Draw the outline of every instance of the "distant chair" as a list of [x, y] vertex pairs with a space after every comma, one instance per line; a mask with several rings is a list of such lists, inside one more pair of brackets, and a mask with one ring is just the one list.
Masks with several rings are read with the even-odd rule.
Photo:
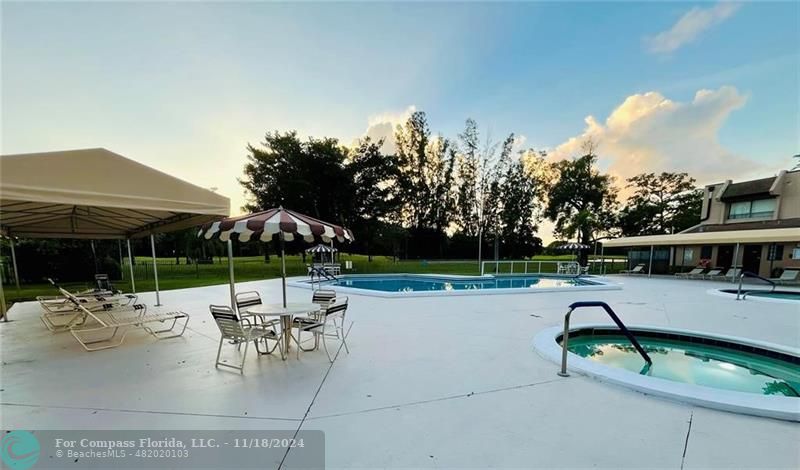
[[641, 263], [643, 264], [637, 264], [633, 269], [620, 271], [621, 274], [644, 274], [645, 272], [644, 273], [645, 264]]
[[702, 275], [705, 270], [705, 268], [701, 266], [698, 266], [687, 272], [677, 273], [675, 273], [675, 277], [684, 278], [690, 278], [695, 276]]
[[796, 269], [790, 269], [786, 268], [788, 269], [784, 269], [780, 277], [776, 278], [770, 278], [770, 280], [777, 284], [785, 285], [786, 284], [797, 284], [800, 280], [800, 270]]
[[[276, 342], [276, 347], [280, 348], [281, 356], [285, 357], [280, 335], [275, 330], [263, 325], [252, 325], [246, 319], [242, 319], [228, 306], [209, 305], [210, 311], [221, 333], [215, 367], [226, 367], [238, 370], [243, 374], [243, 369], [249, 345], [252, 340], [259, 354], [259, 340], [272, 340]], [[241, 344], [245, 345], [239, 365], [232, 365], [220, 361], [222, 347], [226, 339], [236, 344], [238, 349]]]

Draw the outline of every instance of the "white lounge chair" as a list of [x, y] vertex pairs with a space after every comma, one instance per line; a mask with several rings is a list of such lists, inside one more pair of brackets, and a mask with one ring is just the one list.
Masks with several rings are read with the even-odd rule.
[[695, 277], [694, 275], [693, 278], [708, 279], [713, 279], [717, 277], [721, 277], [724, 269], [722, 268], [713, 268], [708, 271], [709, 272], [699, 274]]
[[73, 327], [83, 324], [87, 318], [85, 311], [95, 312], [110, 311], [117, 309], [123, 309], [135, 304], [138, 299], [136, 295], [129, 294], [107, 297], [102, 296], [78, 297], [59, 287], [62, 296], [61, 300], [54, 300], [50, 302], [39, 302], [45, 310], [39, 318], [49, 330], [55, 332], [65, 331]]
[[[349, 355], [349, 349], [346, 341], [344, 328], [346, 311], [348, 306], [348, 297], [343, 297], [338, 299], [327, 307], [323, 307], [320, 312], [306, 317], [294, 317], [292, 327], [297, 330], [297, 336], [293, 337], [298, 346], [297, 355], [299, 359], [300, 350], [307, 351], [312, 351], [318, 348], [321, 336], [324, 349], [330, 362], [333, 362], [333, 357], [327, 346], [327, 338], [333, 338], [337, 339]], [[314, 336], [314, 348], [303, 348], [302, 332], [311, 332]]]
[[645, 272], [644, 273], [645, 264], [637, 264], [633, 269], [620, 271], [621, 274], [644, 274]]
[[784, 285], [789, 284], [796, 284], [800, 282], [800, 270], [787, 268], [788, 269], [784, 269], [780, 277], [776, 278], [769, 279], [776, 284]]
[[[94, 351], [112, 348], [121, 345], [127, 335], [131, 330], [140, 329], [159, 339], [167, 339], [182, 336], [189, 321], [189, 314], [180, 311], [148, 313], [145, 305], [139, 303], [124, 309], [111, 310], [103, 312], [92, 312], [78, 303], [80, 309], [97, 323], [89, 327], [81, 326], [72, 326], [69, 330], [78, 342], [88, 351]], [[154, 326], [159, 323], [167, 323], [171, 321], [170, 327], [156, 330]], [[183, 320], [182, 327], [178, 333], [173, 332], [179, 320]]]
[[[265, 325], [251, 325], [247, 319], [242, 319], [228, 306], [209, 305], [210, 311], [221, 333], [215, 367], [226, 367], [238, 370], [242, 374], [248, 348], [251, 341], [255, 344], [256, 349], [260, 354], [259, 341], [270, 339], [276, 342], [276, 347], [280, 348], [281, 356], [285, 358], [281, 337], [276, 330]], [[237, 366], [220, 361], [220, 359], [223, 344], [226, 339], [237, 345], [237, 351], [242, 344], [246, 345], [240, 362]]]
[[694, 268], [691, 271], [679, 273], [675, 273], [675, 277], [684, 278], [691, 278], [695, 276], [702, 275], [704, 272], [706, 268], [699, 266]]
[[741, 267], [730, 267], [724, 274], [720, 274], [712, 276], [707, 276], [706, 279], [730, 282], [739, 277], [741, 273]]

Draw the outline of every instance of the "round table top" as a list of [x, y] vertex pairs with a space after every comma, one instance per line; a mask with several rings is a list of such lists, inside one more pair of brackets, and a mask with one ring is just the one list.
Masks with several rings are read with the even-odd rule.
[[285, 308], [281, 302], [277, 304], [265, 304], [253, 306], [246, 309], [247, 314], [253, 315], [270, 316], [278, 316], [304, 314], [319, 311], [321, 307], [317, 304], [311, 303], [287, 303]]

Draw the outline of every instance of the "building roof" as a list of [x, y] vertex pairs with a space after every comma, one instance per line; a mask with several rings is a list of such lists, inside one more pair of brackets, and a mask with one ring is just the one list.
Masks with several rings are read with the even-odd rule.
[[766, 178], [729, 184], [726, 188], [720, 199], [724, 201], [754, 197], [755, 196], [770, 196], [770, 190], [776, 178], [775, 176]]
[[154, 232], [163, 232], [191, 227], [228, 216], [230, 204], [228, 198], [189, 183], [102, 148], [0, 156], [0, 233], [28, 238], [131, 238], [142, 237]]
[[792, 219], [766, 220], [755, 221], [721, 224], [699, 224], [680, 233], [693, 233], [714, 232], [738, 230], [760, 230], [774, 228], [787, 228], [800, 227], [800, 218], [790, 218]]
[[607, 240], [602, 244], [606, 247], [664, 246], [707, 244], [763, 243], [780, 242], [800, 242], [800, 228], [793, 227], [791, 228], [775, 228], [756, 230], [733, 230], [712, 232], [690, 233], [683, 233], [667, 235], [658, 235], [629, 237]]

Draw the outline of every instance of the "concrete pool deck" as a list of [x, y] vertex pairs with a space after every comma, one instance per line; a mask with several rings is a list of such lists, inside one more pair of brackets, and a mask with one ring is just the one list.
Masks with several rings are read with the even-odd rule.
[[[565, 379], [556, 375], [559, 366], [540, 357], [531, 347], [531, 340], [541, 329], [561, 325], [568, 304], [582, 299], [607, 301], [626, 322], [689, 329], [750, 338], [797, 348], [800, 344], [800, 306], [729, 299], [707, 294], [709, 288], [727, 288], [730, 284], [634, 276], [610, 278], [623, 284], [623, 290], [539, 293], [526, 295], [384, 298], [350, 295], [350, 355], [340, 354], [332, 366], [323, 351], [301, 354], [300, 359], [249, 355], [244, 376], [213, 368], [219, 334], [207, 306], [228, 302], [228, 285], [161, 292], [164, 308], [181, 309], [192, 315], [185, 337], [159, 341], [136, 331], [118, 349], [86, 353], [69, 333], [52, 334], [40, 323], [37, 303], [16, 304], [9, 312], [11, 323], [0, 323], [2, 366], [0, 373], [0, 413], [3, 429], [293, 429], [325, 431], [327, 468], [511, 467], [614, 468], [800, 468], [799, 424], [712, 410], [659, 399], [577, 375]], [[280, 299], [280, 280], [238, 283], [238, 290], [259, 290], [265, 299]], [[571, 323], [611, 323], [602, 311], [584, 310], [574, 313]], [[309, 290], [289, 287], [289, 301], [308, 301]], [[141, 300], [152, 305], [155, 296], [143, 293]]]

